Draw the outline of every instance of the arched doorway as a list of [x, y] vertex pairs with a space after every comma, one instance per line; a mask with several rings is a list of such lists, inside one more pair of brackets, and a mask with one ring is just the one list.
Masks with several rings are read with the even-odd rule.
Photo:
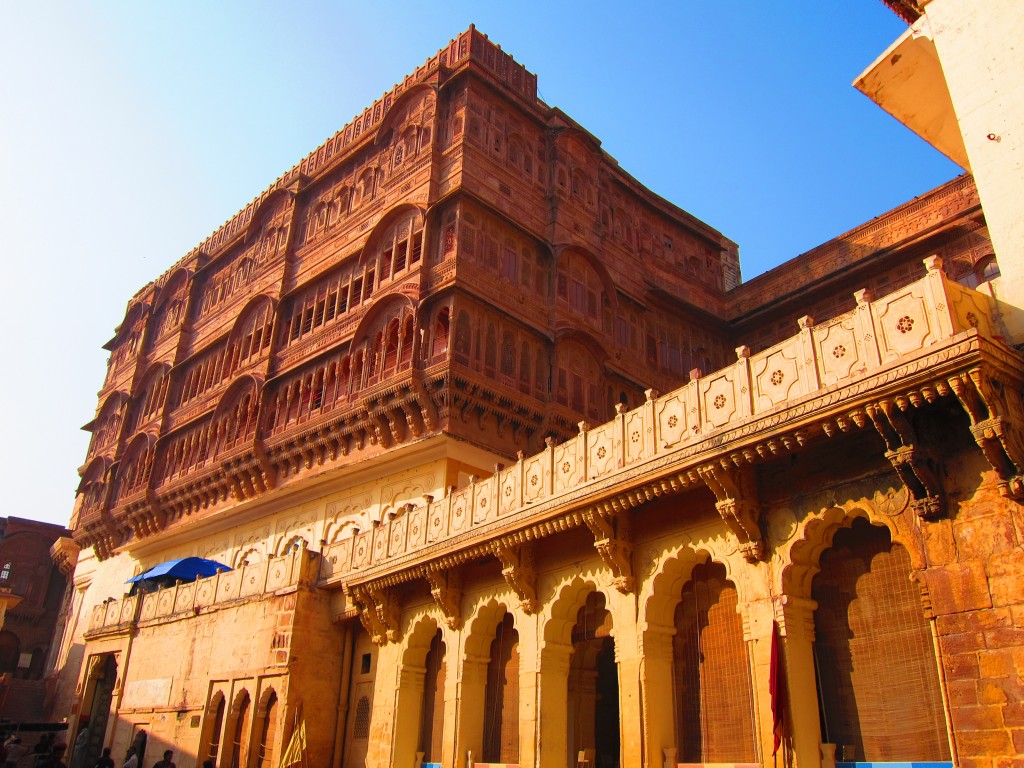
[[519, 764], [519, 637], [511, 614], [506, 613], [498, 626], [490, 650], [484, 699], [485, 703], [482, 758], [484, 763], [498, 763]]
[[88, 721], [89, 737], [83, 765], [93, 765], [100, 755], [103, 746], [110, 714], [113, 692], [117, 679], [118, 665], [114, 654], [109, 653], [92, 657], [86, 682], [82, 713], [85, 713]]
[[236, 697], [229, 725], [229, 731], [231, 735], [231, 741], [229, 745], [230, 753], [228, 759], [228, 765], [232, 768], [240, 768], [247, 764], [247, 738], [250, 730], [251, 712], [251, 700], [247, 690], [243, 689]]
[[918, 587], [910, 581], [911, 565], [909, 553], [901, 544], [892, 542], [888, 530], [857, 518], [849, 528], [840, 530], [820, 559], [820, 571], [812, 581], [812, 597], [816, 601], [814, 650], [818, 677], [822, 740], [837, 745], [837, 758], [861, 761], [907, 761], [950, 760], [949, 745], [931, 630], [924, 615]]
[[695, 566], [690, 579], [683, 587], [674, 620], [676, 632], [673, 638], [673, 666], [676, 703], [676, 732], [679, 760], [687, 763], [720, 762], [755, 762], [754, 712], [749, 659], [738, 607], [738, 595], [735, 585], [728, 579], [723, 565], [711, 561]]
[[573, 649], [569, 667], [567, 728], [568, 764], [574, 767], [581, 752], [594, 768], [619, 768], [620, 734], [618, 678], [611, 615], [606, 609], [604, 595], [598, 592], [590, 592], [583, 607], [579, 609], [571, 636]]
[[219, 752], [226, 711], [226, 702], [223, 692], [217, 691], [214, 695], [208, 708], [204, 725], [203, 744], [201, 751], [202, 759], [210, 759], [216, 765]]
[[444, 728], [444, 698], [446, 671], [445, 654], [445, 645], [439, 628], [432, 640], [426, 656], [420, 730], [419, 751], [423, 752], [423, 764], [441, 763]]

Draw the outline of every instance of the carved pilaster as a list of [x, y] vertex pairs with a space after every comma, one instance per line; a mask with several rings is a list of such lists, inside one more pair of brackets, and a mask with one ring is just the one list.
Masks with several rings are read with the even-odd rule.
[[630, 534], [628, 514], [606, 515], [595, 509], [584, 511], [583, 519], [595, 538], [595, 548], [602, 559], [612, 572], [614, 587], [624, 594], [633, 592], [636, 587], [632, 561], [633, 546]]
[[423, 573], [430, 586], [432, 596], [446, 618], [446, 622], [450, 629], [457, 630], [462, 626], [462, 613], [461, 609], [463, 593], [462, 586], [462, 572], [457, 568], [449, 568], [430, 567]]
[[761, 512], [753, 469], [750, 465], [742, 463], [738, 464], [724, 460], [698, 468], [698, 474], [717, 497], [716, 509], [738, 540], [741, 551], [747, 561], [753, 563], [763, 558], [765, 553], [764, 542], [759, 523]]
[[911, 506], [922, 519], [933, 519], [943, 514], [944, 500], [937, 473], [934, 468], [937, 462], [926, 450], [921, 447], [912, 426], [898, 406], [891, 401], [886, 400], [874, 405], [867, 405], [865, 410], [886, 445], [885, 455], [912, 497]]
[[539, 608], [536, 592], [536, 571], [532, 544], [525, 543], [517, 546], [511, 546], [500, 541], [494, 541], [491, 546], [492, 551], [502, 564], [502, 573], [506, 581], [520, 599], [520, 607], [525, 613], [530, 614], [536, 613]]
[[1024, 498], [1024, 444], [1019, 431], [1024, 415], [1024, 404], [1016, 386], [1008, 386], [976, 367], [966, 373], [950, 378], [947, 382], [966, 410], [971, 421], [971, 432], [986, 458], [999, 477], [1001, 494], [1016, 499]]

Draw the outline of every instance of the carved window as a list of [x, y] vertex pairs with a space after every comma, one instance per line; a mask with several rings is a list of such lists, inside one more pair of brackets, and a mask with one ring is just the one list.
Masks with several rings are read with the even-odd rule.
[[518, 282], [518, 255], [513, 248], [506, 246], [502, 248], [501, 259], [499, 266], [499, 277], [514, 284]]
[[557, 277], [557, 297], [561, 305], [595, 325], [600, 319], [599, 309], [602, 305], [604, 297], [603, 283], [597, 273], [583, 257], [573, 253], [565, 253], [559, 266]]
[[0, 570], [0, 581], [7, 581], [11, 579], [12, 569], [12, 562], [5, 562]]
[[564, 342], [558, 346], [555, 382], [555, 395], [556, 401], [581, 415], [585, 415], [596, 420], [607, 419], [612, 413], [611, 404], [602, 399], [601, 394], [604, 379], [601, 368], [591, 353], [584, 346], [571, 342]]
[[385, 342], [384, 361], [384, 373], [391, 373], [397, 368], [399, 347], [399, 321], [396, 319], [391, 321], [387, 329]]
[[184, 365], [184, 372], [178, 401], [178, 405], [183, 405], [196, 398], [223, 381], [227, 376], [227, 347], [222, 343], [219, 345], [205, 350]]
[[[442, 356], [447, 352], [449, 333], [449, 309], [445, 307], [439, 311], [435, 325], [431, 355], [432, 359], [436, 359]], [[468, 352], [468, 338], [465, 347]], [[464, 316], [465, 312], [461, 314]], [[468, 320], [466, 324], [468, 327]]]
[[489, 373], [493, 374], [496, 365], [497, 349], [497, 339], [495, 327], [493, 323], [488, 323], [485, 352], [485, 365]]
[[514, 334], [507, 330], [503, 332], [501, 356], [501, 374], [510, 378], [515, 376], [516, 357], [515, 341]]
[[364, 696], [359, 699], [356, 707], [354, 728], [353, 733], [353, 738], [358, 739], [366, 739], [369, 737], [370, 715], [370, 702], [368, 697]]
[[460, 356], [463, 363], [468, 362], [471, 349], [471, 331], [469, 315], [467, 311], [461, 310], [458, 314], [456, 322], [455, 337], [455, 353]]

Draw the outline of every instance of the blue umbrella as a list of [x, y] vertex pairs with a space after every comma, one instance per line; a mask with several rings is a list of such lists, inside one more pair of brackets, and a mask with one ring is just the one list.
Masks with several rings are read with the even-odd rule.
[[127, 580], [126, 583], [130, 583], [162, 577], [187, 581], [214, 575], [219, 571], [231, 571], [230, 567], [212, 560], [196, 557], [186, 557], [161, 563], [146, 571]]

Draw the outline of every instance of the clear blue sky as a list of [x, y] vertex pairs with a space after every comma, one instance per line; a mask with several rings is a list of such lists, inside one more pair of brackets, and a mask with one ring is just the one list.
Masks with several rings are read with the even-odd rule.
[[960, 171], [855, 91], [850, 82], [906, 28], [879, 0], [836, 2], [711, 2], [694, 0], [630, 5], [619, 2], [361, 2], [8, 2], [0, 26], [0, 237], [5, 293], [0, 312], [7, 338], [0, 388], [4, 422], [0, 484], [4, 492], [0, 513], [64, 523], [69, 517], [89, 435], [78, 428], [93, 417], [107, 354], [101, 347], [122, 319], [128, 299], [267, 187], [278, 176], [472, 23], [538, 76], [541, 97], [579, 121], [641, 183], [712, 225], [738, 243], [746, 280], [957, 175]]

